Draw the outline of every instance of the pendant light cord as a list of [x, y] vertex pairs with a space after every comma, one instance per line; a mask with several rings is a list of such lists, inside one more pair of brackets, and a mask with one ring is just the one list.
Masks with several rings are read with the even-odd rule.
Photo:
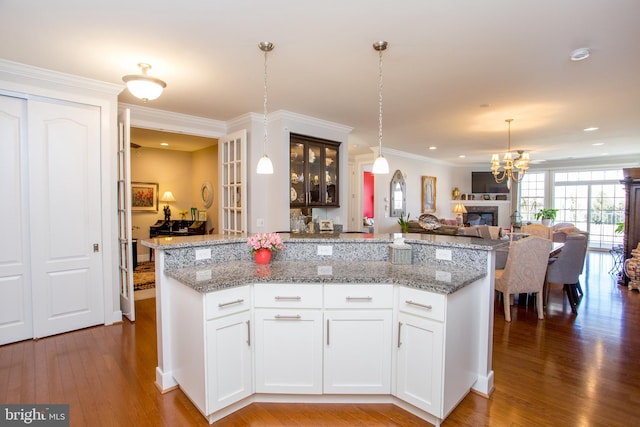
[[382, 50], [379, 50], [379, 133], [378, 137], [379, 141], [379, 156], [382, 156], [382, 138], [383, 132], [382, 134], [383, 124], [383, 97], [382, 92], [383, 88], [382, 57]]
[[267, 78], [267, 57], [268, 51], [264, 51], [264, 97], [263, 104], [264, 118], [263, 116], [264, 124], [264, 133], [263, 150], [263, 154], [266, 155], [266, 148], [268, 136], [267, 127], [267, 111], [268, 113], [267, 106], [268, 95]]

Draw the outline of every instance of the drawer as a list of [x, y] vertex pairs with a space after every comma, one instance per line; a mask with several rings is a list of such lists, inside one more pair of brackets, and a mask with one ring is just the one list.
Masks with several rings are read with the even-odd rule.
[[387, 308], [391, 309], [393, 306], [393, 285], [380, 284], [348, 285], [325, 285], [324, 291], [325, 303], [325, 308], [343, 308], [356, 309]]
[[404, 287], [399, 287], [399, 299], [398, 303], [400, 311], [443, 322], [445, 315], [445, 309], [446, 297], [445, 295], [417, 289]]
[[307, 284], [303, 285], [295, 284], [272, 284], [263, 283], [254, 285], [254, 291], [255, 307], [277, 308], [322, 308], [323, 300], [322, 285], [318, 284]]
[[214, 318], [236, 313], [251, 309], [251, 290], [250, 286], [241, 286], [208, 293], [205, 298], [206, 303], [206, 319], [208, 320]]

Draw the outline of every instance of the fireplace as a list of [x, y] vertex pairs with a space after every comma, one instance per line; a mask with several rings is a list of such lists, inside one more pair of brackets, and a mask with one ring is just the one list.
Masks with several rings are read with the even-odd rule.
[[471, 225], [480, 225], [485, 224], [493, 226], [498, 226], [498, 206], [466, 206], [467, 213], [463, 214], [463, 223]]

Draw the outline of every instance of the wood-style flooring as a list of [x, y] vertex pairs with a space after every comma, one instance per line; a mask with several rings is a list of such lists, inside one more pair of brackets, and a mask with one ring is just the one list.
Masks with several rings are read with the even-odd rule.
[[[494, 333], [494, 351], [495, 391], [488, 400], [471, 392], [444, 422], [442, 426], [640, 426], [640, 293], [618, 286], [608, 272], [612, 265], [609, 253], [590, 253], [582, 282], [585, 295], [574, 317], [559, 286], [552, 286], [545, 320], [538, 321], [534, 307], [523, 305], [513, 308], [511, 323], [505, 323], [501, 305], [496, 303]], [[155, 298], [136, 302], [137, 322], [91, 328], [34, 341], [26, 341], [0, 347], [0, 403], [69, 403], [71, 426], [206, 426], [207, 422], [179, 389], [161, 395], [154, 385], [156, 361]], [[423, 426], [429, 424], [392, 405], [357, 405], [253, 404], [217, 422], [213, 426]]]

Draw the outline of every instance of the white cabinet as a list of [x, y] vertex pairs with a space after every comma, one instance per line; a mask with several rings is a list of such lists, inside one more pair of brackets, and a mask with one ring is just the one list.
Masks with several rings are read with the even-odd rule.
[[170, 310], [178, 315], [172, 316], [171, 328], [172, 352], [172, 374], [182, 390], [205, 416], [253, 394], [252, 346], [253, 340], [251, 326], [251, 286], [246, 286], [202, 294], [180, 283], [174, 279], [168, 277], [166, 284], [170, 289]]
[[398, 316], [398, 331], [396, 376], [397, 380], [396, 387], [396, 396], [401, 399], [421, 409], [440, 417], [440, 409], [442, 382], [442, 365], [443, 357], [442, 353], [443, 327], [442, 323], [401, 312]]
[[208, 317], [213, 316], [212, 320], [207, 321], [206, 341], [207, 403], [207, 412], [211, 413], [249, 396], [253, 393], [252, 344], [251, 308], [250, 287], [246, 286], [207, 294], [206, 308]]
[[255, 305], [255, 329], [256, 393], [275, 393], [322, 394], [322, 285], [307, 285], [257, 284], [254, 289]]
[[461, 399], [466, 395], [477, 378], [478, 367], [476, 358], [479, 347], [479, 341], [476, 327], [479, 311], [477, 302], [480, 297], [480, 286], [478, 281], [448, 295], [437, 294], [419, 289], [404, 287], [398, 287], [398, 322], [396, 334], [396, 396], [401, 399], [443, 420]]
[[357, 394], [389, 394], [391, 389], [391, 360], [393, 285], [326, 285], [325, 293], [324, 368], [324, 393]]

